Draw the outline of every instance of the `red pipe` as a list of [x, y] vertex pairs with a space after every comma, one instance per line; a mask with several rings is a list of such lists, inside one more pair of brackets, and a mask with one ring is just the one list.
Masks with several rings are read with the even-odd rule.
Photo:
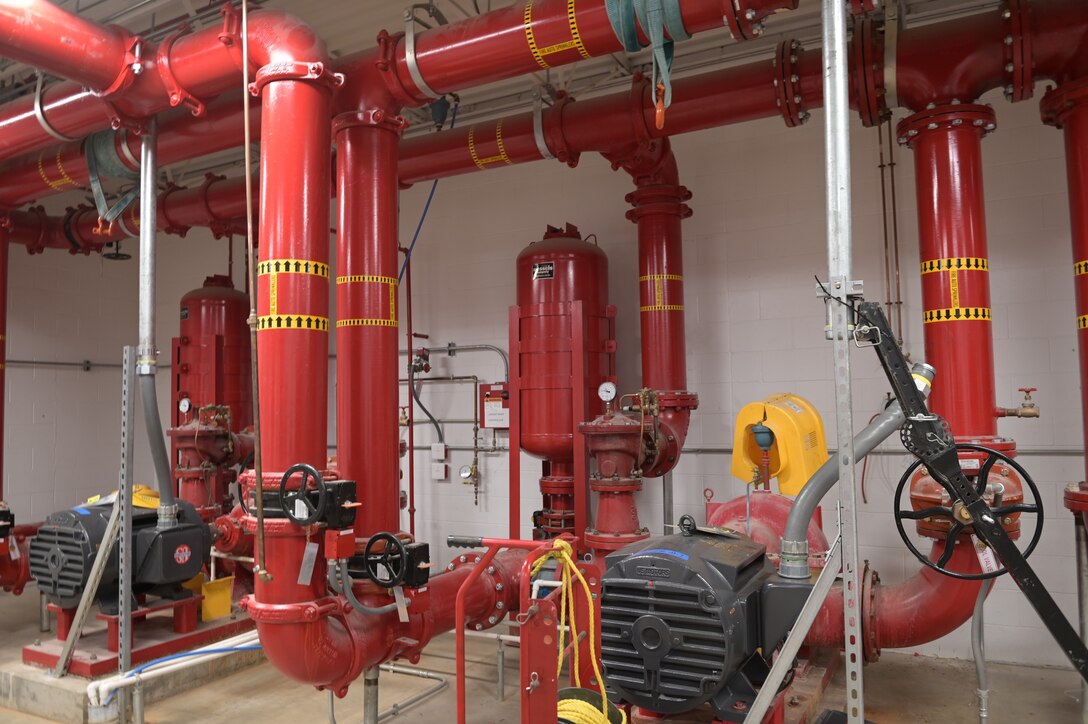
[[[862, 595], [863, 647], [867, 661], [876, 661], [882, 649], [913, 647], [932, 641], [951, 632], [971, 617], [980, 585], [980, 581], [961, 581], [945, 576], [925, 566], [909, 580], [890, 586], [881, 585], [877, 573], [866, 567]], [[751, 537], [766, 546], [768, 553], [777, 554], [792, 500], [772, 492], [756, 491], [751, 494]], [[827, 597], [806, 639], [808, 646], [842, 648], [844, 640], [843, 598], [841, 586], [836, 584]], [[742, 496], [716, 507], [708, 516], [707, 524], [745, 530], [748, 501]], [[947, 568], [962, 573], [979, 573], [981, 569], [969, 539], [960, 537]], [[813, 565], [822, 565], [822, 555], [828, 550], [828, 542], [814, 520], [807, 531]], [[937, 561], [944, 549], [944, 539], [934, 542], [930, 557]]]
[[399, 384], [398, 317], [396, 308], [398, 265], [398, 218], [397, 147], [405, 120], [379, 110], [339, 115], [335, 122], [339, 208], [337, 256], [337, 445], [340, 474], [357, 482], [364, 505], [356, 519], [356, 537], [365, 537], [380, 531], [400, 531], [399, 480]]
[[[463, 562], [452, 564], [447, 573], [432, 576], [426, 588], [407, 591], [411, 603], [408, 623], [399, 623], [396, 611], [376, 616], [352, 610], [344, 599], [330, 595], [326, 589], [327, 561], [319, 554], [308, 584], [297, 584], [308, 536], [308, 531], [280, 518], [266, 522], [267, 566], [274, 580], [265, 583], [258, 576], [255, 595], [242, 602], [255, 622], [266, 655], [276, 668], [293, 680], [328, 689], [343, 697], [350, 683], [364, 670], [400, 655], [414, 662], [432, 637], [455, 628], [456, 600], [465, 580], [475, 573], [479, 583], [466, 588], [462, 609], [467, 623], [490, 626], [490, 615], [517, 609], [523, 552], [510, 551], [498, 556], [487, 566], [477, 565], [478, 555], [470, 554]], [[355, 587], [366, 604], [375, 606], [390, 602], [389, 595], [360, 584]], [[245, 526], [251, 533], [256, 519], [246, 518]]]
[[[1062, 129], [1064, 133], [1071, 227], [1071, 232], [1081, 383], [1080, 387], [1084, 441], [1088, 451], [1088, 76], [1081, 80], [1069, 83], [1047, 92], [1042, 103], [1042, 114], [1044, 122]], [[1085, 459], [1085, 474], [1088, 479], [1088, 455]]]
[[[39, 253], [46, 248], [66, 249], [70, 252], [87, 254], [101, 250], [105, 244], [138, 235], [139, 203], [135, 201], [106, 233], [98, 234], [98, 211], [85, 206], [72, 209], [63, 217], [48, 217], [40, 207], [25, 211], [9, 211], [5, 216], [10, 222], [8, 242], [25, 245], [30, 253]], [[219, 235], [235, 229], [244, 231], [245, 197], [244, 178], [226, 179], [210, 175], [201, 186], [187, 189], [169, 189], [159, 195], [158, 227], [165, 232], [183, 236], [194, 226], [210, 227]]]
[[990, 107], [975, 105], [938, 106], [909, 117], [898, 125], [899, 140], [915, 152], [926, 359], [941, 372], [930, 399], [930, 408], [947, 419], [957, 439], [994, 443], [996, 431], [992, 328], [983, 185], [981, 140], [996, 127], [995, 115]]
[[[30, 201], [57, 193], [84, 189], [90, 183], [86, 154], [86, 141], [77, 141], [29, 155], [15, 158], [0, 165], [0, 177], [5, 180], [0, 192], [0, 207], [14, 208]], [[217, 152], [239, 147], [243, 140], [243, 116], [239, 109], [239, 98], [225, 96], [209, 106], [207, 112], [199, 117], [178, 113], [159, 126], [158, 152], [161, 166]], [[116, 160], [133, 173], [137, 173], [140, 150], [140, 137], [122, 130], [114, 138]], [[260, 108], [254, 104], [251, 115], [253, 131], [257, 133], [260, 128]]]
[[[225, 5], [222, 25], [191, 33], [171, 36], [158, 45], [140, 40], [140, 62], [136, 62], [134, 40], [124, 40], [124, 49], [107, 58], [102, 51], [117, 44], [118, 30], [95, 25], [40, 0], [26, 4], [50, 23], [42, 29], [26, 32], [12, 12], [0, 16], [0, 36], [9, 42], [0, 42], [0, 54], [13, 60], [25, 62], [62, 77], [78, 77], [74, 82], [64, 82], [44, 91], [42, 106], [45, 124], [56, 132], [75, 139], [110, 126], [140, 128], [137, 120], [179, 105], [201, 115], [207, 101], [236, 86], [243, 68], [238, 11]], [[323, 46], [310, 29], [292, 15], [266, 9], [250, 15], [250, 69], [297, 57], [317, 57], [324, 53]], [[35, 115], [32, 94], [0, 107], [0, 158], [51, 147], [56, 141]], [[87, 79], [100, 93], [90, 92], [82, 86]], [[73, 56], [79, 57], [78, 71], [70, 67]], [[68, 28], [77, 28], [74, 45]]]
[[31, 578], [29, 567], [29, 552], [30, 538], [36, 535], [42, 523], [15, 525], [7, 540], [0, 541], [0, 588], [15, 595], [20, 595]]

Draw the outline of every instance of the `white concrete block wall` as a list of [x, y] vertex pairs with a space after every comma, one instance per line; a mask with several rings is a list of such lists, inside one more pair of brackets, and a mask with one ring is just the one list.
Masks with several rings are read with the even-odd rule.
[[[771, 120], [675, 138], [674, 144], [683, 183], [693, 190], [693, 217], [684, 224], [689, 386], [700, 394], [700, 408], [693, 418], [688, 447], [731, 447], [734, 417], [742, 405], [785, 390], [809, 397], [824, 417], [829, 440], [834, 440], [831, 350], [823, 338], [823, 306], [815, 296], [814, 277], [825, 275], [821, 114], [808, 125], [796, 130]], [[619, 377], [624, 391], [639, 387], [636, 233], [624, 216], [631, 181], [597, 156], [587, 155], [575, 171], [551, 162], [508, 168], [441, 181], [416, 252], [413, 274], [416, 331], [430, 334], [429, 345], [486, 343], [507, 348], [507, 309], [514, 302], [516, 254], [551, 224], [575, 223], [609, 253], [611, 298], [618, 307]], [[1000, 104], [998, 133], [983, 142], [990, 235], [998, 404], [1014, 406], [1019, 386], [1035, 385], [1043, 419], [1002, 421], [1000, 428], [1027, 449], [1069, 451], [1082, 445], [1062, 135], [1039, 124], [1034, 103]], [[28, 521], [113, 486], [117, 475], [118, 371], [10, 367], [7, 378], [6, 491], [20, 518]], [[135, 342], [136, 262], [114, 263], [55, 252], [32, 258], [13, 248], [8, 351], [11, 358], [116, 361], [122, 344]], [[416, 452], [417, 532], [442, 564], [452, 556], [442, 543], [447, 533], [507, 534], [508, 460], [506, 452], [482, 454], [483, 487], [478, 507], [455, 474], [472, 454], [452, 451], [449, 481], [431, 481], [429, 449]], [[1022, 460], [1042, 488], [1049, 518], [1034, 564], [1069, 617], [1076, 616], [1071, 519], [1061, 505], [1061, 487], [1084, 474], [1079, 454], [1025, 455]], [[888, 585], [903, 580], [919, 569], [893, 530], [890, 497], [908, 458], [892, 444], [871, 462], [867, 483], [869, 502], [861, 508], [862, 551]], [[864, 279], [871, 298], [882, 296], [882, 240], [876, 131], [855, 124], [853, 142], [855, 182], [855, 276]], [[163, 238], [160, 257], [159, 344], [164, 351], [177, 328], [177, 298], [225, 266], [225, 245], [195, 231], [185, 240]], [[988, 654], [995, 660], [1061, 665], [1065, 662], [1010, 582], [1001, 579], [988, 606]], [[912, 158], [900, 152], [897, 178], [908, 352], [923, 358]], [[744, 492], [725, 454], [685, 456], [675, 473], [676, 513], [703, 517], [705, 488], [722, 501]], [[873, 354], [855, 353], [855, 425], [860, 428], [881, 404], [888, 387]], [[500, 380], [503, 366], [493, 354], [467, 353], [433, 358], [434, 374], [475, 374], [485, 381]], [[425, 386], [425, 401], [440, 418], [468, 418], [475, 403], [468, 384]], [[522, 455], [522, 519], [539, 507], [539, 462]], [[409, 241], [430, 185], [422, 184], [402, 193], [402, 243]], [[660, 485], [649, 480], [639, 502], [643, 521], [655, 533], [661, 530]], [[968, 629], [917, 650], [922, 653], [969, 658]], [[447, 443], [461, 447], [471, 442], [471, 425], [447, 425]], [[137, 480], [152, 482], [143, 439], [137, 453]], [[429, 445], [434, 431], [420, 424], [416, 444]], [[159, 387], [165, 417], [170, 385], [164, 375]]]

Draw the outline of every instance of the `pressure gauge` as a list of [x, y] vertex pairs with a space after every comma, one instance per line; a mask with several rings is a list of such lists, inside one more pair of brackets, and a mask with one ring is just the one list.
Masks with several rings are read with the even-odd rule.
[[185, 397], [180, 400], [178, 404], [179, 410], [182, 414], [188, 414], [192, 407], [192, 403], [190, 398]]
[[601, 400], [607, 403], [612, 401], [616, 398], [617, 392], [617, 387], [615, 383], [610, 381], [605, 381], [598, 387], [598, 395]]
[[459, 472], [459, 476], [464, 482], [468, 483], [474, 481], [473, 469], [471, 465], [465, 465], [460, 468]]

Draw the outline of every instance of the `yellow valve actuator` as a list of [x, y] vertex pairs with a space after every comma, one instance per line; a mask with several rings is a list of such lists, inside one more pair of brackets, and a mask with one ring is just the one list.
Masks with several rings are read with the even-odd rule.
[[829, 456], [821, 417], [812, 404], [800, 396], [786, 393], [773, 395], [760, 402], [751, 403], [742, 408], [736, 419], [732, 461], [732, 474], [748, 483], [752, 478], [752, 471], [761, 467], [762, 451], [757, 443], [752, 428], [761, 423], [773, 432], [774, 440], [769, 451], [771, 477], [777, 477], [781, 495], [795, 496]]

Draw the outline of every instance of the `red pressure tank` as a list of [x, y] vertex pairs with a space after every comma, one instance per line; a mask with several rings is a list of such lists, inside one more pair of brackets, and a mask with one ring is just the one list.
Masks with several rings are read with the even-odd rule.
[[[577, 228], [568, 224], [565, 230], [549, 226], [543, 241], [530, 244], [517, 258], [517, 329], [511, 329], [511, 347], [518, 356], [519, 378], [516, 382], [519, 405], [520, 446], [525, 452], [545, 459], [540, 484], [545, 506], [536, 518], [536, 536], [550, 538], [565, 532], [575, 533], [574, 486], [575, 432], [578, 424], [599, 414], [604, 409], [596, 393], [599, 384], [615, 376], [614, 308], [608, 303], [608, 264], [606, 254], [595, 245], [582, 240]], [[575, 380], [575, 362], [580, 352], [585, 364], [584, 377]], [[581, 321], [574, 318], [578, 311], [576, 302], [580, 302]], [[585, 408], [575, 409], [580, 400]]]
[[183, 295], [180, 305], [180, 335], [173, 340], [172, 444], [180, 497], [191, 502], [200, 509], [219, 505], [227, 496], [226, 487], [233, 478], [229, 471], [219, 468], [212, 471], [203, 462], [210, 459], [208, 447], [216, 437], [225, 445], [232, 446], [230, 433], [238, 433], [252, 425], [250, 333], [247, 322], [249, 307], [247, 296], [234, 288], [229, 276], [215, 275], [206, 278], [202, 287]]

